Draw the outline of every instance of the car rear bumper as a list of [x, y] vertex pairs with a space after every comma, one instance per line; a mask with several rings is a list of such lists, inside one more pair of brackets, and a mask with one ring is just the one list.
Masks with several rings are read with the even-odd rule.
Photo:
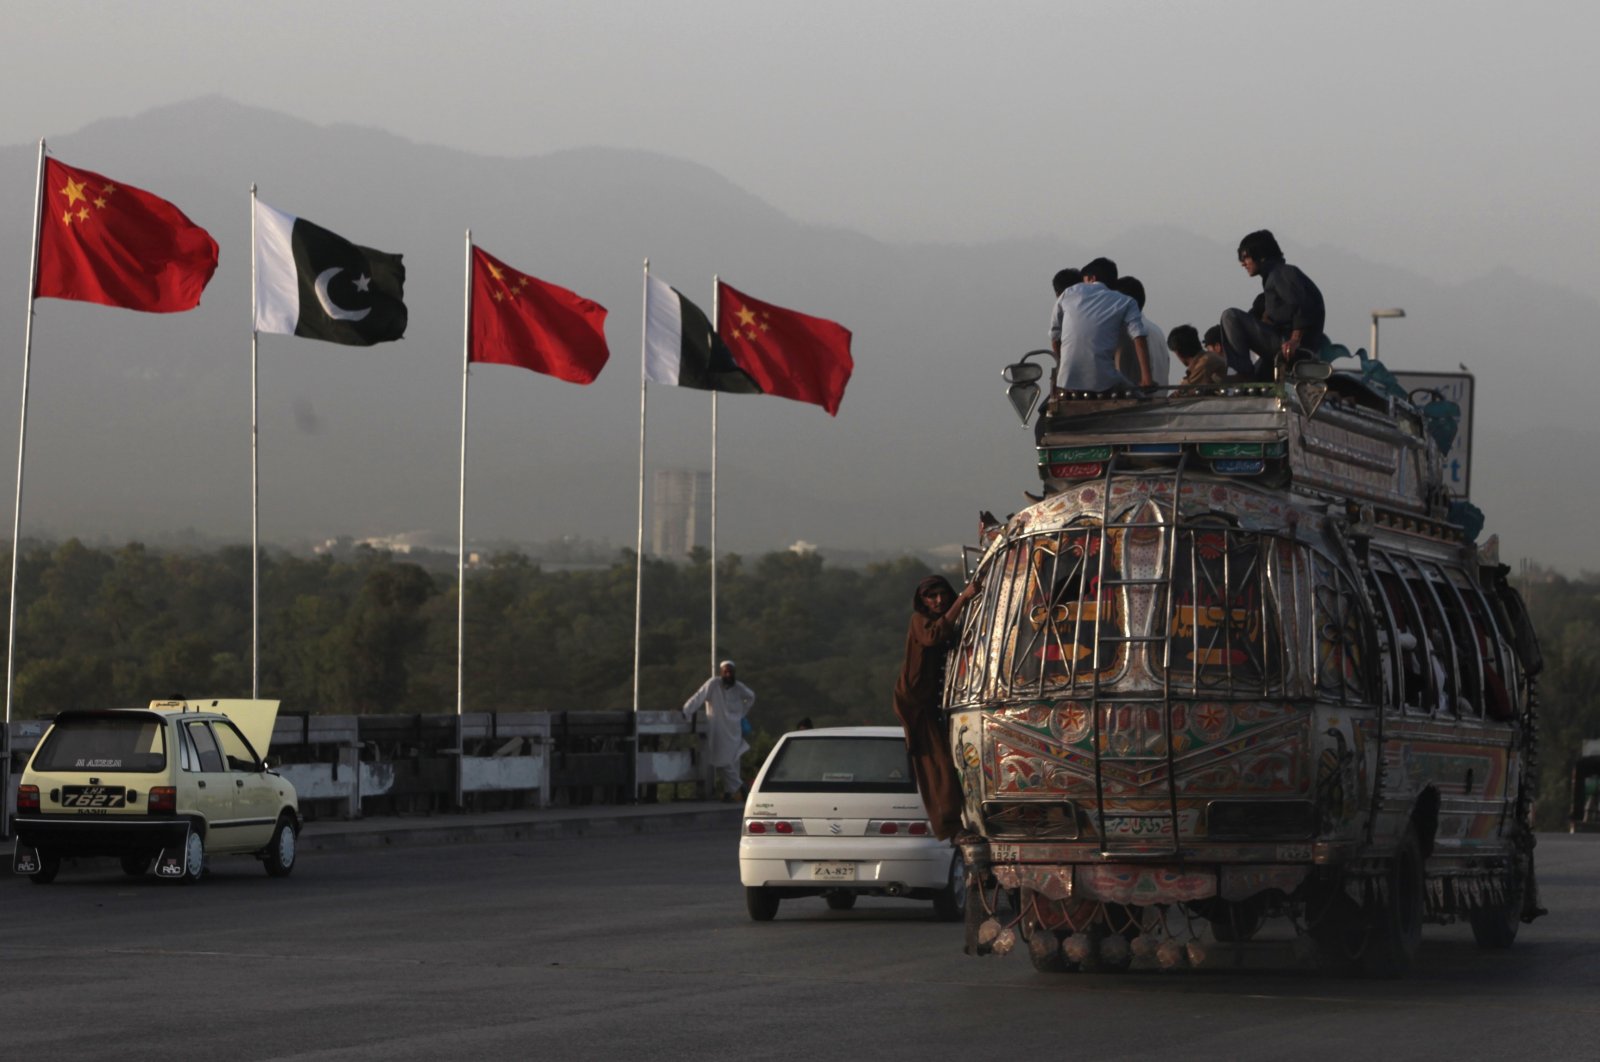
[[183, 843], [191, 827], [190, 820], [181, 817], [105, 816], [88, 817], [43, 815], [18, 816], [13, 821], [18, 843], [63, 857], [153, 855], [164, 848]]
[[[909, 889], [941, 889], [949, 883], [951, 859], [960, 857], [950, 844], [932, 840], [910, 840], [888, 843], [876, 838], [755, 838], [746, 836], [740, 839], [740, 873], [742, 885], [753, 886], [878, 890], [897, 885]], [[854, 877], [843, 879], [816, 877], [818, 864], [853, 864]]]

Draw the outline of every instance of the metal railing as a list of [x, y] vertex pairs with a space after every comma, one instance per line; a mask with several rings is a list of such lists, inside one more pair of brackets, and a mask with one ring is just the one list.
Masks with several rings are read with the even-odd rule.
[[[710, 796], [711, 773], [705, 754], [706, 726], [703, 715], [687, 721], [680, 711], [493, 712], [428, 715], [323, 715], [312, 712], [279, 712], [268, 757], [276, 771], [295, 785], [303, 813], [312, 818], [357, 818], [367, 815], [620, 803], [655, 798], [659, 787], [690, 787], [699, 796]], [[19, 720], [9, 724], [10, 782], [6, 785], [0, 831], [8, 824], [22, 770], [49, 726], [49, 720]]]

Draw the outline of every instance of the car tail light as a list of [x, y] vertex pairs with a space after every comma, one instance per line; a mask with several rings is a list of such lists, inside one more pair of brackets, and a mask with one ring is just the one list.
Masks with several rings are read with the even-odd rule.
[[931, 834], [930, 823], [926, 820], [870, 820], [867, 827], [867, 833], [891, 836], [899, 835], [926, 836]]
[[150, 789], [148, 793], [147, 807], [151, 813], [176, 813], [176, 787], [169, 787], [157, 786]]
[[19, 785], [17, 796], [17, 813], [36, 812], [40, 812], [40, 789], [34, 785]]
[[802, 820], [767, 819], [747, 819], [745, 825], [745, 832], [754, 835], [772, 834], [789, 835], [803, 835], [806, 833]]

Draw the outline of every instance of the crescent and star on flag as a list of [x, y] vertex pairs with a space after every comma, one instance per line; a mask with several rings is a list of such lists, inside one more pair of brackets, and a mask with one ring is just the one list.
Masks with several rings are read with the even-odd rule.
[[[314, 290], [324, 312], [331, 320], [360, 321], [367, 317], [371, 311], [370, 307], [359, 310], [350, 310], [340, 306], [334, 302], [329, 291], [329, 284], [336, 275], [343, 271], [343, 267], [334, 267], [321, 271], [314, 283]], [[363, 273], [352, 282], [358, 292], [366, 293], [369, 289], [370, 277]]]
[[91, 206], [97, 210], [106, 210], [117, 188], [108, 181], [97, 190], [91, 189], [87, 183], [68, 176], [65, 186], [58, 190], [59, 194], [65, 197], [65, 209], [60, 216], [61, 223], [70, 229], [73, 224], [83, 225], [92, 218]]

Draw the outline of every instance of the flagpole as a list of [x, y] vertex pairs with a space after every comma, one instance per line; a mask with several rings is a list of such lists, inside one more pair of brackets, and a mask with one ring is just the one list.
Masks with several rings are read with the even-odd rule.
[[35, 294], [37, 283], [46, 147], [44, 138], [40, 138], [37, 164], [36, 193], [24, 342], [14, 514], [12, 530], [7, 647], [6, 692], [4, 726], [0, 728], [0, 836], [9, 836], [9, 826], [14, 798], [13, 788], [10, 782], [10, 751], [9, 726], [12, 715], [14, 688], [18, 574], [20, 549], [20, 514], [23, 494], [25, 446]]
[[[718, 412], [717, 391], [713, 389], [711, 397], [711, 425], [712, 429], [710, 523], [710, 662], [712, 675], [718, 674], [717, 619], [717, 452]], [[711, 324], [713, 331], [711, 342], [714, 350], [719, 324], [719, 308], [717, 296], [720, 278], [714, 274]]]
[[251, 407], [250, 448], [251, 452], [252, 598], [252, 699], [259, 699], [259, 674], [260, 652], [259, 621], [259, 564], [260, 552], [259, 541], [258, 370], [258, 330], [256, 326], [258, 280], [255, 253], [257, 237], [256, 224], [257, 185], [251, 184], [251, 232], [252, 236], [251, 273]]
[[467, 439], [468, 389], [470, 357], [472, 269], [472, 249], [471, 232], [468, 228], [465, 234], [463, 335], [460, 456], [458, 504], [458, 582], [456, 688], [457, 741], [456, 806], [463, 807], [463, 775], [465, 756], [463, 725], [464, 685], [465, 550], [464, 539], [465, 513], [465, 482]]
[[641, 345], [639, 467], [636, 539], [636, 583], [634, 637], [632, 708], [636, 715], [640, 709], [640, 685], [642, 605], [644, 514], [646, 458], [646, 423], [647, 379], [646, 364], [648, 352], [649, 260], [646, 256], [643, 265], [643, 284], [641, 320]]
[[641, 342], [639, 471], [637, 503], [636, 548], [636, 584], [634, 629], [632, 706], [634, 714], [633, 761], [633, 798], [636, 803], [639, 799], [639, 759], [638, 714], [640, 710], [640, 677], [641, 655], [644, 511], [646, 459], [646, 426], [649, 288], [649, 260], [647, 256], [643, 263], [643, 287], [641, 303]]

